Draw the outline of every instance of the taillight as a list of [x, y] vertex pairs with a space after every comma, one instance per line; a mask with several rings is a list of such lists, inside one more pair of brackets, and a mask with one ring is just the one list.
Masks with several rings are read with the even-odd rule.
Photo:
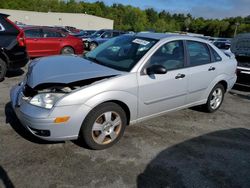
[[23, 31], [20, 31], [20, 32], [17, 37], [17, 40], [19, 44], [19, 46], [25, 46], [25, 36]]

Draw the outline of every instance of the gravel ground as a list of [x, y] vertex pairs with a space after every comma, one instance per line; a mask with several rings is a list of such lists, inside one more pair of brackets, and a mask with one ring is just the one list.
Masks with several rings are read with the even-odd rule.
[[167, 187], [250, 187], [250, 91], [242, 91], [234, 90], [226, 95], [221, 109], [215, 113], [209, 114], [190, 109], [174, 112], [127, 128], [124, 136], [119, 143], [111, 148], [101, 151], [94, 151], [86, 149], [79, 143], [70, 141], [57, 143], [45, 142], [31, 136], [22, 126], [16, 118], [9, 104], [9, 91], [12, 86], [20, 81], [24, 75], [25, 71], [12, 71], [4, 81], [0, 83], [0, 187], [32, 188], [37, 187], [61, 188], [96, 187]]

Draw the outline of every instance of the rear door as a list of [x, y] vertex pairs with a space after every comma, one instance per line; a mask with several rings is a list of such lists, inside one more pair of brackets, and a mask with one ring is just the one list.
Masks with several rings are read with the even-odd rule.
[[27, 29], [23, 32], [25, 32], [25, 40], [28, 53], [30, 57], [37, 57], [42, 56], [41, 46], [42, 32], [40, 28], [30, 28], [32, 29]]
[[43, 28], [42, 30], [42, 34], [43, 36], [41, 40], [41, 49], [43, 53], [43, 56], [54, 55], [60, 54], [61, 46], [61, 45], [63, 41], [63, 35], [58, 31], [53, 30], [51, 29]]
[[214, 62], [210, 54], [210, 50], [208, 44], [196, 41], [195, 41], [188, 40], [186, 43], [187, 54], [189, 70], [188, 77], [189, 77], [188, 82], [188, 92], [187, 103], [190, 104], [202, 100], [202, 96], [205, 94], [206, 90], [214, 79], [215, 79], [217, 75], [218, 63], [220, 62]]

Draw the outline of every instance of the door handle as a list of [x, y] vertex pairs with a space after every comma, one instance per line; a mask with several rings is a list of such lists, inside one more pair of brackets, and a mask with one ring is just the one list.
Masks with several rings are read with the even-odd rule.
[[214, 67], [211, 67], [207, 70], [209, 71], [213, 71], [217, 68]]
[[180, 73], [176, 75], [175, 79], [180, 79], [185, 77], [185, 74], [180, 74]]
[[37, 41], [39, 39], [34, 39], [32, 40]]

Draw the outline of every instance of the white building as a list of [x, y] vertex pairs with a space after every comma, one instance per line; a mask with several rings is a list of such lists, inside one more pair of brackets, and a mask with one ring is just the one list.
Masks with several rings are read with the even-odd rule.
[[51, 12], [45, 13], [41, 12], [25, 11], [14, 10], [4, 9], [0, 9], [0, 13], [2, 13], [10, 15], [9, 19], [15, 22], [15, 21], [23, 23], [27, 25], [46, 26], [71, 26], [75, 27], [79, 29], [87, 29], [91, 30], [106, 29], [113, 29], [113, 27], [114, 21], [109, 19], [99, 17], [86, 14], [76, 13], [57, 13]]

